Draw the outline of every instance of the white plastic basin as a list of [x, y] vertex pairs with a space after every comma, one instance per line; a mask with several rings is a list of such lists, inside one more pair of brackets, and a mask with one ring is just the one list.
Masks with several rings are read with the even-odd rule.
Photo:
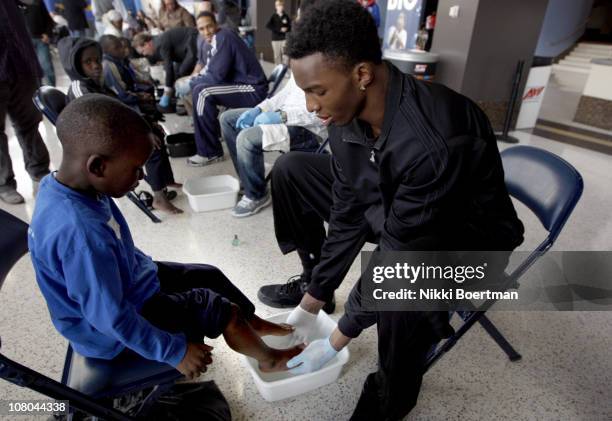
[[229, 175], [219, 175], [215, 176], [198, 177], [189, 179], [183, 184], [183, 191], [188, 198], [189, 203], [192, 209], [196, 212], [202, 212], [229, 208], [233, 207], [236, 203], [239, 187], [239, 181], [235, 178]]
[[[318, 371], [300, 375], [294, 375], [288, 372], [263, 373], [259, 370], [257, 361], [242, 355], [243, 362], [251, 374], [258, 390], [264, 399], [268, 401], [276, 401], [296, 396], [314, 390], [337, 380], [345, 363], [349, 360], [350, 354], [346, 347]], [[325, 312], [320, 311], [316, 321], [316, 328], [310, 340], [327, 338], [336, 327], [336, 322], [329, 317]], [[272, 347], [281, 349], [288, 348], [292, 345], [292, 334], [284, 337], [268, 336], [262, 338], [265, 343]], [[290, 312], [285, 312], [267, 318], [270, 322], [281, 323], [285, 322]]]

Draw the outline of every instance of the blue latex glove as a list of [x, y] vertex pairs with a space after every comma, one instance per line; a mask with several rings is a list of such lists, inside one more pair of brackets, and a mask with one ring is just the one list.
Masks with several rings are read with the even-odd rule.
[[253, 108], [246, 111], [241, 114], [236, 122], [235, 128], [243, 130], [247, 128], [252, 127], [255, 119], [262, 111], [258, 106]]
[[256, 126], [266, 124], [282, 124], [282, 118], [279, 112], [265, 112], [257, 116], [254, 121], [253, 126]]
[[329, 338], [315, 340], [311, 343], [298, 355], [289, 360], [286, 364], [292, 374], [303, 374], [312, 372], [318, 370], [333, 358], [338, 352], [331, 345]]
[[170, 101], [171, 99], [169, 95], [164, 94], [161, 98], [159, 102], [159, 104], [160, 106], [165, 108], [169, 106], [170, 105]]

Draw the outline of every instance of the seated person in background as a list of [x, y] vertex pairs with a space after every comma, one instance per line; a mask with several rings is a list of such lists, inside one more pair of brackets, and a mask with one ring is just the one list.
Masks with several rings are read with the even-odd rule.
[[191, 80], [195, 135], [197, 150], [197, 154], [187, 159], [188, 164], [192, 166], [203, 166], [219, 160], [223, 159], [223, 149], [219, 140], [218, 105], [230, 108], [253, 107], [264, 99], [268, 90], [268, 82], [259, 62], [254, 54], [236, 33], [228, 29], [218, 27], [214, 14], [207, 12], [202, 12], [197, 19], [198, 31], [211, 46], [206, 66], [200, 75]]
[[162, 0], [159, 12], [157, 25], [160, 30], [164, 31], [172, 28], [181, 27], [195, 27], [195, 20], [192, 14], [190, 13], [183, 7], [178, 4], [177, 0]]
[[133, 74], [134, 79], [139, 90], [142, 90], [154, 94], [155, 87], [155, 83], [151, 75], [149, 63], [147, 59], [143, 57], [138, 58], [136, 52], [132, 46], [129, 38], [120, 38], [123, 49], [124, 62]]
[[[71, 80], [71, 84], [67, 94], [70, 101], [87, 94], [98, 93], [115, 97], [115, 93], [105, 86], [103, 81], [102, 52], [99, 44], [93, 40], [82, 38], [77, 39], [65, 37], [59, 42], [58, 47], [63, 67]], [[181, 184], [175, 182], [173, 172], [163, 142], [165, 136], [163, 130], [155, 121], [157, 121], [156, 115], [146, 115], [158, 142], [155, 149], [146, 164], [146, 180], [153, 190], [153, 207], [168, 213], [182, 213], [182, 211], [171, 203], [170, 199], [176, 196], [176, 193], [166, 191], [168, 187], [181, 187]]]
[[286, 361], [302, 349], [302, 345], [284, 350], [270, 349], [259, 337], [265, 335], [288, 335], [294, 330], [288, 325], [279, 325], [264, 321], [254, 314], [254, 305], [214, 266], [155, 262], [135, 246], [128, 225], [112, 198], [121, 197], [136, 186], [143, 175], [143, 166], [153, 149], [153, 135], [149, 124], [135, 111], [115, 99], [100, 94], [92, 94], [77, 99], [66, 106], [57, 121], [57, 135], [63, 147], [60, 169], [42, 180], [29, 235], [29, 247], [38, 284], [46, 300], [53, 324], [62, 335], [68, 339], [76, 352], [86, 357], [109, 360], [131, 350], [145, 358], [169, 364], [189, 378], [197, 377], [211, 362], [211, 347], [203, 343], [204, 337], [215, 338], [222, 334], [230, 348], [258, 360], [261, 371], [286, 371]]
[[103, 15], [102, 19], [104, 26], [104, 35], [113, 35], [120, 38], [124, 36], [123, 25], [123, 20], [122, 16], [117, 10], [112, 9]]
[[164, 112], [171, 112], [171, 101], [175, 81], [179, 78], [191, 74], [196, 63], [197, 59], [197, 38], [198, 32], [195, 28], [187, 27], [178, 27], [166, 31], [158, 36], [152, 36], [147, 33], [141, 33], [136, 35], [131, 43], [138, 53], [149, 58], [153, 62], [163, 61], [165, 75], [165, 85], [164, 94], [160, 100], [159, 104]]
[[313, 113], [308, 113], [304, 92], [296, 85], [293, 75], [284, 88], [272, 98], [265, 100], [252, 109], [234, 109], [226, 111], [220, 117], [222, 136], [227, 145], [230, 155], [244, 191], [244, 195], [232, 211], [234, 217], [246, 217], [254, 214], [271, 203], [271, 197], [266, 184], [263, 152], [269, 144], [273, 149], [315, 152], [319, 145], [319, 139], [327, 139], [327, 131], [318, 117]]
[[99, 40], [103, 53], [103, 74], [105, 86], [112, 90], [122, 102], [146, 114], [150, 114], [155, 112], [155, 102], [152, 93], [137, 88], [136, 81], [133, 74], [125, 60], [125, 52], [119, 37], [111, 35], [104, 35]]
[[[175, 83], [175, 94], [177, 98], [182, 100], [182, 105], [184, 108], [186, 113], [192, 116], [193, 105], [191, 95], [191, 81], [202, 73], [204, 72], [210, 53], [211, 45], [206, 40], [202, 32], [198, 31], [199, 33], [197, 40], [197, 62], [191, 74], [178, 79]], [[179, 111], [177, 108], [177, 114]]]

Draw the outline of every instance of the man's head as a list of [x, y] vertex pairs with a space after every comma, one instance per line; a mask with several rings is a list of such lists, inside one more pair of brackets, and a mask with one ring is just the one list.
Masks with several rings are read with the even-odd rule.
[[98, 192], [115, 197], [121, 197], [135, 187], [143, 176], [142, 167], [151, 154], [153, 145], [150, 126], [137, 112], [113, 98], [98, 94], [88, 94], [76, 99], [68, 104], [61, 113], [56, 124], [58, 137], [63, 147], [63, 157], [60, 172], [67, 168], [79, 177], [81, 183]]
[[403, 30], [405, 27], [405, 15], [403, 12], [398, 15], [395, 26], [397, 30]]
[[284, 13], [284, 9], [285, 5], [284, 0], [276, 0], [275, 3], [275, 7], [277, 14], [281, 15], [282, 14]]
[[153, 42], [153, 37], [149, 33], [143, 32], [135, 35], [132, 41], [132, 45], [137, 52], [141, 55], [146, 56], [153, 56], [155, 53], [155, 48]]
[[327, 124], [345, 125], [358, 116], [365, 106], [368, 86], [374, 82], [375, 67], [382, 63], [381, 51], [376, 26], [370, 14], [356, 2], [348, 0], [327, 0], [317, 2], [305, 11], [288, 38], [286, 53], [290, 57], [293, 74], [297, 84], [305, 91], [308, 111], [313, 111]]
[[100, 55], [100, 49], [98, 45], [91, 45], [79, 51], [76, 58], [77, 70], [79, 73], [99, 84], [102, 82], [102, 59]]
[[99, 40], [103, 53], [117, 59], [124, 59], [124, 49], [122, 44], [120, 38], [113, 35], [103, 35]]
[[209, 0], [206, 0], [202, 1], [199, 7], [199, 10], [202, 12], [207, 12], [214, 13], [215, 11], [214, 4]]
[[123, 20], [122, 15], [117, 11], [113, 9], [109, 11], [108, 11], [105, 16], [106, 16], [109, 22], [119, 30], [122, 30]]
[[203, 12], [198, 15], [196, 22], [197, 28], [200, 35], [209, 43], [211, 43], [214, 36], [219, 30], [214, 14], [210, 12]]
[[176, 10], [178, 5], [177, 4], [176, 0], [163, 0], [163, 4], [166, 10], [168, 11], [172, 11]]

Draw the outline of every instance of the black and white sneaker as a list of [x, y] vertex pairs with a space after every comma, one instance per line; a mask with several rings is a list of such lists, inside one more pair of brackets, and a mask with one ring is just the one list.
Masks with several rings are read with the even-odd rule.
[[[287, 308], [296, 307], [301, 302], [302, 298], [307, 290], [309, 282], [303, 275], [297, 275], [288, 279], [286, 283], [282, 284], [274, 284], [262, 286], [258, 292], [258, 297], [260, 301], [269, 306], [276, 308]], [[329, 314], [333, 313], [335, 309], [335, 298], [332, 297], [332, 300], [326, 303], [322, 309]]]

